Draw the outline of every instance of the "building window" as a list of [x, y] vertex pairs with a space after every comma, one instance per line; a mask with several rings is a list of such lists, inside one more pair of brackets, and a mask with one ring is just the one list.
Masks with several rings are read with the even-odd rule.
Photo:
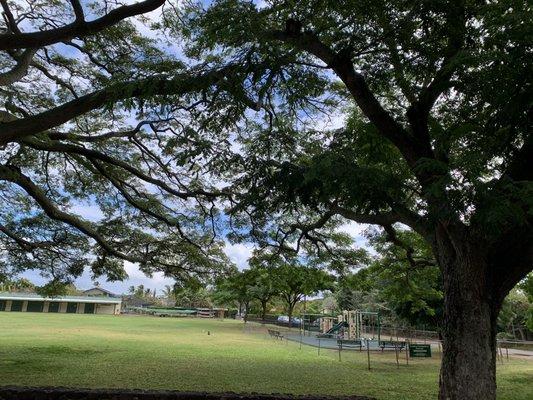
[[43, 310], [44, 302], [40, 301], [28, 301], [27, 307], [27, 311], [30, 312], [43, 312]]
[[17, 312], [21, 312], [23, 307], [23, 301], [19, 300], [13, 300], [11, 306], [11, 311]]
[[76, 313], [77, 311], [77, 303], [72, 302], [68, 302], [70, 303], [67, 303], [67, 308], [66, 312], [69, 313]]
[[95, 304], [93, 303], [85, 303], [84, 306], [84, 313], [87, 314], [94, 314], [95, 312]]

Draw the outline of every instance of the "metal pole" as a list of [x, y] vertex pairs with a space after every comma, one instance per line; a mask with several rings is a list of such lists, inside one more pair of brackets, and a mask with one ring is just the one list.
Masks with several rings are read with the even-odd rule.
[[506, 349], [506, 357], [508, 361], [509, 359], [509, 352], [508, 351], [509, 349], [507, 344]]
[[396, 356], [397, 368], [399, 368], [399, 361], [398, 348], [398, 344], [396, 341], [395, 346], [395, 352]]
[[320, 337], [318, 340], [318, 356], [320, 355], [321, 341]]
[[378, 311], [377, 321], [378, 319], [378, 346], [380, 342], [381, 328], [381, 323], [380, 314]]
[[367, 338], [367, 354], [368, 366], [368, 370], [371, 370], [370, 363], [370, 357], [369, 342]]
[[406, 339], [405, 353], [406, 361], [406, 365], [409, 365], [409, 354], [408, 347], [409, 343]]
[[342, 341], [339, 345], [338, 343], [338, 349], [339, 361], [341, 361], [341, 355], [342, 345]]

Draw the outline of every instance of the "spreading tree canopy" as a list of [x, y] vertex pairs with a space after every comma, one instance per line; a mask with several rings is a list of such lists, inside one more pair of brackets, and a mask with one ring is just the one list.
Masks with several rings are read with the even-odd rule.
[[2, 100], [0, 115], [0, 196], [1, 268], [5, 275], [27, 269], [39, 270], [54, 282], [68, 282], [90, 264], [93, 275], [115, 280], [125, 278], [124, 261], [136, 263], [148, 274], [158, 270], [181, 281], [205, 276], [224, 269], [229, 263], [222, 250], [222, 243], [212, 235], [217, 217], [214, 200], [223, 193], [202, 176], [202, 168], [216, 168], [216, 154], [207, 150], [224, 138], [201, 136], [196, 127], [211, 124], [214, 117], [194, 118], [208, 103], [216, 107], [223, 103], [211, 98], [216, 89], [212, 84], [225, 74], [196, 68], [193, 72], [150, 38], [141, 35], [142, 22], [127, 19], [162, 7], [164, 0], [148, 0], [126, 5], [110, 2], [84, 3], [74, 0], [70, 2], [43, 1], [28, 3], [1, 1], [4, 19], [0, 35], [0, 93]]
[[[133, 5], [36, 2], [34, 8], [3, 0], [4, 20], [0, 37], [2, 110], [0, 128], [1, 163], [0, 173], [2, 260], [24, 268], [44, 268], [52, 274], [78, 274], [87, 256], [93, 261], [93, 272], [123, 277], [122, 260], [137, 262], [148, 272], [157, 268], [175, 275], [208, 272], [222, 257], [214, 237], [220, 222], [233, 240], [249, 239], [287, 251], [334, 251], [335, 229], [344, 219], [379, 226], [404, 252], [413, 269], [422, 265], [397, 233], [398, 223], [409, 227], [428, 243], [442, 274], [444, 293], [444, 353], [439, 394], [442, 399], [495, 399], [495, 337], [497, 316], [506, 295], [533, 267], [532, 201], [533, 147], [532, 120], [532, 6], [524, 0], [472, 1], [461, 0], [385, 1], [355, 0], [267, 1], [259, 8], [250, 1], [222, 0], [206, 5], [145, 0]], [[99, 205], [103, 217], [95, 221], [80, 218], [75, 207], [84, 201]], [[125, 18], [159, 8], [159, 15], [150, 26]]]

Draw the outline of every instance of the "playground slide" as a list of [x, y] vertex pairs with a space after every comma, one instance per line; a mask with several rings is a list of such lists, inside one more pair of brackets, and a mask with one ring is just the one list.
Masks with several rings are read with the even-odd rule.
[[350, 326], [348, 324], [348, 323], [343, 321], [336, 324], [329, 330], [325, 333], [328, 334], [333, 334], [338, 332], [341, 328]]

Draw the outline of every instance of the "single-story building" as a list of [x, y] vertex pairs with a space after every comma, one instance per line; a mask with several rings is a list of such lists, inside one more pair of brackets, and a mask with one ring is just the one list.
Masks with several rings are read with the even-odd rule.
[[23, 312], [38, 312], [61, 313], [94, 314], [105, 314], [116, 315], [120, 313], [122, 300], [121, 298], [111, 297], [81, 296], [69, 296], [45, 297], [32, 293], [22, 293], [0, 292], [0, 311]]

